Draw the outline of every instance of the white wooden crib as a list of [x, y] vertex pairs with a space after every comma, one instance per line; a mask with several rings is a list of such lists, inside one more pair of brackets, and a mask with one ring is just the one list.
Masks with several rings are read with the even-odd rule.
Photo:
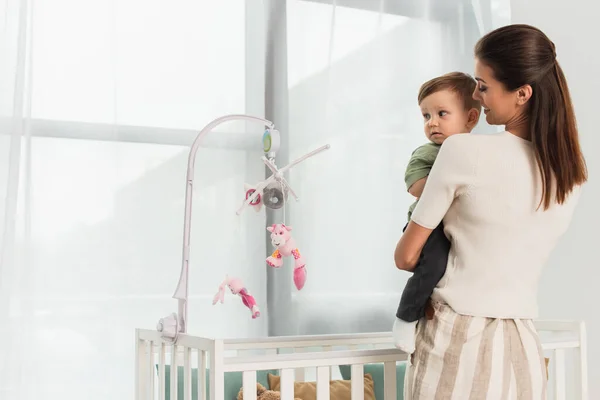
[[[294, 381], [305, 381], [312, 374], [311, 380], [316, 382], [318, 400], [330, 400], [329, 381], [333, 379], [339, 365], [351, 365], [351, 400], [364, 399], [364, 364], [382, 363], [384, 371], [384, 400], [396, 399], [397, 390], [396, 373], [396, 364], [407, 359], [406, 355], [392, 346], [390, 332], [355, 334], [308, 336], [269, 337], [258, 339], [240, 339], [228, 340], [203, 338], [185, 334], [179, 336], [175, 345], [162, 340], [157, 331], [138, 329], [136, 333], [136, 345], [135, 390], [136, 400], [165, 400], [166, 395], [172, 400], [178, 398], [178, 384], [183, 380], [183, 400], [192, 400], [192, 384], [198, 385], [197, 395], [193, 400], [206, 400], [206, 384], [209, 383], [209, 400], [234, 400], [224, 398], [225, 373], [237, 371], [243, 373], [244, 400], [256, 400], [257, 370], [278, 370], [281, 381], [281, 400], [290, 400], [294, 399]], [[536, 326], [541, 336], [546, 357], [550, 358], [549, 399], [564, 400], [588, 400], [587, 385], [587, 355], [585, 325], [581, 322], [559, 321], [537, 321]], [[183, 367], [183, 374], [170, 374], [170, 392], [166, 393], [165, 369], [171, 366]], [[198, 369], [197, 382], [192, 382], [192, 369]], [[575, 372], [570, 380], [568, 372]]]

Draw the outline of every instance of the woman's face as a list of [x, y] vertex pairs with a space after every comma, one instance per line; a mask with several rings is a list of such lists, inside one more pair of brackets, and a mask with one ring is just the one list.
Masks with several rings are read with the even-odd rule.
[[486, 117], [486, 121], [491, 125], [506, 125], [519, 118], [522, 111], [518, 104], [516, 91], [507, 91], [504, 85], [495, 79], [491, 68], [476, 58], [475, 61], [475, 78], [478, 84], [473, 94], [473, 98], [480, 101]]

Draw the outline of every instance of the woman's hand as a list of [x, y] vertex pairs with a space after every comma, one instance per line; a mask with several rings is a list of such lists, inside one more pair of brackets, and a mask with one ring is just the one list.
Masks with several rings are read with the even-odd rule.
[[421, 251], [430, 235], [433, 230], [425, 228], [411, 221], [410, 221], [405, 231], [401, 237], [396, 247], [394, 254], [394, 260], [397, 268], [403, 270], [412, 271], [417, 263], [420, 256]]

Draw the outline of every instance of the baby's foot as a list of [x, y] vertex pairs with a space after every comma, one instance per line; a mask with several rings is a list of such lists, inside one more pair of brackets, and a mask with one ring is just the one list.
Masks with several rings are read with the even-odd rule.
[[416, 329], [417, 321], [413, 322], [407, 322], [396, 318], [393, 327], [392, 333], [395, 347], [403, 351], [408, 354], [412, 354], [415, 350], [415, 343]]

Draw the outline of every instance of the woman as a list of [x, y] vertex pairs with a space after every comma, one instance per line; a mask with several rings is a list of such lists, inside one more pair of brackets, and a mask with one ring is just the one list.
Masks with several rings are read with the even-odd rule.
[[481, 101], [488, 124], [506, 126], [503, 133], [482, 135], [468, 134], [452, 136], [443, 144], [412, 219], [394, 251], [397, 268], [409, 271], [413, 268], [430, 233], [443, 219], [446, 234], [451, 242], [447, 272], [434, 291], [428, 318], [419, 322], [416, 350], [411, 357], [411, 365], [406, 373], [406, 400], [461, 399], [546, 399], [546, 370], [539, 339], [531, 320], [537, 317], [537, 289], [541, 270], [554, 246], [569, 225], [581, 186], [587, 179], [586, 165], [580, 148], [574, 113], [565, 77], [557, 61], [554, 44], [539, 29], [524, 25], [510, 25], [491, 32], [480, 39], [475, 48], [475, 75], [478, 85], [473, 96]]

